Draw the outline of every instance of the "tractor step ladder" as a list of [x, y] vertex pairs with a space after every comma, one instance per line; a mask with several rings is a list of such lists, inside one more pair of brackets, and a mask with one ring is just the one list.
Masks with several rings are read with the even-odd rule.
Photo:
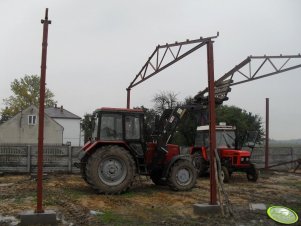
[[139, 174], [144, 174], [146, 175], [148, 173], [147, 166], [145, 163], [144, 157], [138, 156], [136, 156], [137, 161], [138, 165], [138, 170]]

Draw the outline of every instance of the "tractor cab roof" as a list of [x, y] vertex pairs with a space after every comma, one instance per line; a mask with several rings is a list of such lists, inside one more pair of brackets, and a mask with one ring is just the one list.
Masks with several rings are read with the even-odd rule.
[[143, 109], [138, 109], [140, 108], [135, 109], [119, 108], [106, 107], [103, 107], [96, 109], [95, 112], [106, 112], [115, 113], [113, 112], [122, 113], [138, 113], [142, 114], [144, 113]]
[[[236, 129], [236, 127], [234, 126], [220, 125], [216, 125], [216, 131], [226, 131], [224, 130], [231, 131], [235, 131]], [[199, 126], [197, 127], [197, 131], [209, 131], [209, 125], [205, 125], [203, 126]]]

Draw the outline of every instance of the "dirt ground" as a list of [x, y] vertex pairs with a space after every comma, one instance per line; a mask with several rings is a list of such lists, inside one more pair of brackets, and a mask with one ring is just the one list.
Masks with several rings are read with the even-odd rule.
[[[164, 186], [155, 186], [148, 177], [138, 177], [131, 190], [121, 195], [99, 195], [86, 184], [79, 175], [47, 175], [44, 180], [44, 194], [43, 205], [45, 210], [55, 210], [60, 225], [176, 225], [235, 225], [239, 226], [258, 225], [281, 225], [268, 217], [265, 210], [250, 211], [249, 203], [263, 203], [268, 207], [272, 205], [282, 205], [293, 209], [301, 218], [301, 174], [283, 172], [269, 171], [262, 172], [257, 183], [249, 182], [244, 174], [233, 174], [230, 183], [224, 185], [231, 202], [234, 216], [223, 216], [219, 213], [196, 215], [193, 210], [193, 204], [209, 202], [210, 193], [209, 178], [198, 178], [197, 186], [188, 192], [175, 192]], [[23, 211], [36, 209], [36, 181], [30, 175], [1, 175], [0, 180], [0, 226], [7, 225], [19, 225], [18, 215]], [[301, 225], [300, 220], [293, 225]]]

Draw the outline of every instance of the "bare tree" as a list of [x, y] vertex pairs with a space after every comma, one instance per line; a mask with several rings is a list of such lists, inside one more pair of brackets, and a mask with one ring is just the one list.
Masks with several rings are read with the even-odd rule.
[[154, 108], [157, 114], [162, 114], [162, 112], [166, 109], [171, 109], [177, 106], [178, 105], [177, 94], [171, 91], [162, 91], [158, 94], [156, 94], [152, 100], [154, 103]]

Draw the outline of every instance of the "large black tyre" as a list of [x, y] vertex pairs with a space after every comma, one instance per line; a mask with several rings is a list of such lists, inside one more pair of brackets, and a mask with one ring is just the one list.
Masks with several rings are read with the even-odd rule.
[[229, 170], [224, 166], [222, 166], [221, 169], [221, 178], [224, 183], [228, 183], [230, 179], [230, 177]]
[[251, 164], [251, 166], [249, 170], [247, 172], [247, 178], [249, 181], [256, 182], [259, 176], [259, 172], [257, 168], [256, 169], [255, 165]]
[[199, 176], [203, 176], [207, 174], [206, 173], [208, 169], [207, 165], [205, 160], [200, 153], [195, 153], [191, 155], [192, 163], [195, 168], [197, 172], [198, 177]]
[[80, 172], [82, 177], [86, 183], [90, 185], [90, 184], [87, 179], [86, 170], [86, 163], [81, 163], [80, 168]]
[[197, 172], [195, 168], [191, 162], [187, 160], [181, 159], [174, 163], [171, 168], [169, 172], [168, 179], [168, 184], [171, 189], [177, 191], [186, 191], [191, 189], [195, 186], [196, 182]]
[[96, 190], [100, 193], [109, 194], [118, 194], [122, 193], [126, 191], [132, 186], [134, 179], [136, 171], [136, 167], [133, 158], [127, 150], [119, 146], [105, 146], [96, 150], [88, 159], [86, 166], [86, 174], [87, 182]]

